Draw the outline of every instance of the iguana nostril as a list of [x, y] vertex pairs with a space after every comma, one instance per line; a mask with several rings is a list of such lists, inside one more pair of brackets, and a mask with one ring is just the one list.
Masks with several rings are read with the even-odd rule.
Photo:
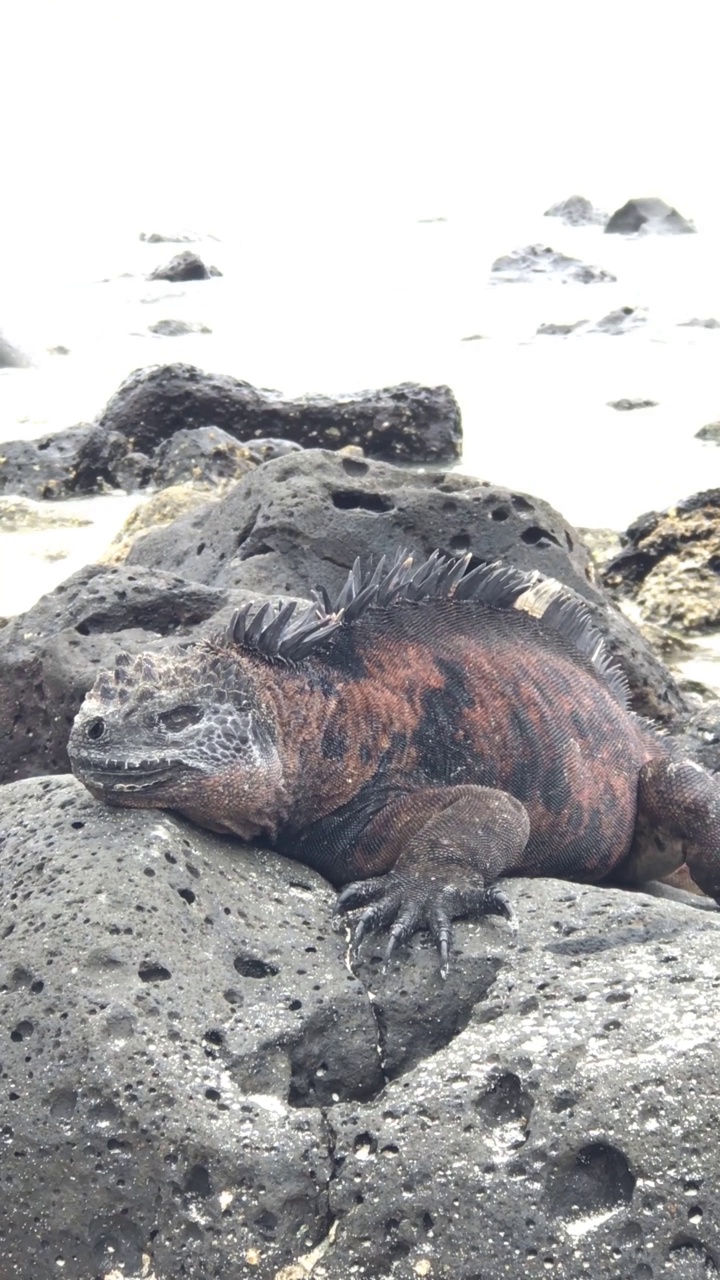
[[105, 721], [101, 718], [96, 718], [89, 724], [86, 730], [86, 736], [92, 740], [98, 740], [104, 736], [105, 730]]

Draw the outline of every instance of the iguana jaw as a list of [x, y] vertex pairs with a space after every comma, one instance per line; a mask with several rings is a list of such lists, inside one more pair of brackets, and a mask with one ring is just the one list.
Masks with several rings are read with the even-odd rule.
[[122, 761], [105, 757], [88, 758], [82, 759], [73, 759], [74, 772], [81, 782], [93, 791], [99, 792], [105, 800], [141, 792], [147, 794], [164, 787], [169, 783], [176, 784], [185, 780], [189, 775], [202, 773], [201, 769], [195, 768], [180, 760], [164, 757], [135, 761]]

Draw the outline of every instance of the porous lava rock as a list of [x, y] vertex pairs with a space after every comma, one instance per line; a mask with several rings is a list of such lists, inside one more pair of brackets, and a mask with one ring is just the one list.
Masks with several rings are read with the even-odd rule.
[[458, 458], [461, 447], [460, 410], [448, 386], [424, 387], [412, 383], [340, 397], [305, 396], [287, 401], [276, 391], [261, 390], [227, 375], [208, 374], [194, 366], [176, 363], [134, 372], [120, 387], [101, 414], [99, 424], [104, 431], [115, 431], [126, 437], [136, 449], [148, 453], [180, 428], [218, 426], [243, 442], [270, 436], [290, 439], [306, 447], [335, 448], [351, 444], [360, 446], [369, 454], [393, 461], [442, 462]]
[[346, 931], [333, 926], [333, 892], [315, 873], [299, 864], [199, 830], [165, 813], [104, 809], [67, 776], [19, 783], [0, 789], [4, 939], [0, 967], [3, 1085], [0, 1101], [0, 1175], [4, 1189], [0, 1236], [3, 1280], [151, 1276], [159, 1280], [216, 1280], [248, 1274], [266, 1280], [317, 1273], [325, 1278], [529, 1276], [699, 1276], [720, 1252], [720, 1175], [717, 1152], [716, 1012], [707, 992], [720, 984], [720, 919], [716, 913], [639, 894], [547, 880], [505, 882], [521, 921], [518, 939], [497, 919], [458, 923], [449, 979], [441, 980], [433, 945], [421, 934], [383, 973], [380, 941], [368, 940], [353, 974], [345, 965]]
[[223, 274], [214, 266], [207, 266], [199, 255], [189, 250], [184, 250], [173, 257], [167, 264], [157, 267], [149, 276], [149, 280], [161, 280], [173, 282], [184, 282], [204, 280]]
[[605, 227], [605, 234], [632, 234], [639, 231], [644, 233], [677, 234], [695, 233], [696, 229], [693, 223], [681, 215], [676, 209], [657, 197], [631, 199], [612, 214]]
[[697, 631], [720, 626], [720, 489], [712, 489], [695, 494], [664, 511], [647, 513], [636, 520], [624, 534], [626, 546], [603, 569], [603, 578], [607, 586], [634, 599], [644, 617], [653, 623], [677, 627], [685, 631]]
[[[238, 462], [234, 475], [243, 474], [248, 458], [259, 461], [297, 447], [360, 447], [365, 453], [398, 462], [437, 463], [457, 460], [462, 443], [460, 407], [447, 386], [425, 387], [411, 383], [334, 399], [314, 395], [286, 401], [278, 392], [257, 389], [228, 375], [208, 374], [192, 365], [177, 363], [136, 371], [121, 385], [95, 423], [83, 424], [34, 440], [5, 442], [0, 455], [0, 491], [37, 499], [58, 498], [103, 492], [112, 487], [131, 490], [197, 478], [199, 459], [204, 480], [225, 478], [233, 458]], [[249, 446], [250, 453], [238, 452], [236, 444]]]
[[159, 570], [91, 565], [79, 570], [29, 610], [0, 628], [0, 782], [43, 773], [65, 772], [69, 767], [66, 748], [71, 725], [83, 698], [99, 671], [112, 665], [120, 648], [136, 654], [162, 640], [179, 643], [193, 634], [194, 627], [220, 610], [227, 598], [224, 591]]
[[510, 283], [525, 282], [539, 278], [552, 278], [564, 283], [569, 282], [586, 284], [615, 282], [616, 277], [609, 272], [596, 266], [591, 266], [542, 244], [535, 244], [515, 251], [496, 260], [491, 267], [493, 276]]
[[566, 224], [576, 226], [598, 224], [604, 224], [607, 220], [607, 214], [595, 208], [587, 198], [580, 195], [575, 194], [553, 205], [545, 211], [545, 217], [558, 217]]

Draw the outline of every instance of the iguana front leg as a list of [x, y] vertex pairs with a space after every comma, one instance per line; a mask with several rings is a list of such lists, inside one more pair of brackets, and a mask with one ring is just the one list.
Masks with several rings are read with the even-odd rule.
[[338, 910], [366, 907], [354, 928], [353, 945], [356, 949], [365, 935], [390, 925], [385, 960], [418, 929], [428, 927], [438, 947], [443, 977], [447, 974], [454, 918], [495, 912], [513, 918], [508, 898], [493, 882], [519, 864], [529, 836], [530, 824], [525, 807], [506, 792], [479, 786], [466, 785], [446, 788], [426, 788], [392, 802], [374, 819], [364, 833], [357, 850], [358, 861], [391, 866], [386, 874], [348, 884], [338, 896]]

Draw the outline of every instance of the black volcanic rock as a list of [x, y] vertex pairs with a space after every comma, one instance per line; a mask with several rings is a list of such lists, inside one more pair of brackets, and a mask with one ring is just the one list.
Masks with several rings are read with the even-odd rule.
[[632, 199], [612, 214], [605, 227], [605, 234], [632, 234], [639, 231], [646, 233], [675, 234], [694, 233], [696, 229], [693, 223], [684, 217], [676, 210], [658, 197]]
[[505, 885], [521, 922], [518, 942], [498, 919], [457, 923], [449, 977], [440, 980], [434, 944], [422, 934], [383, 973], [381, 939], [366, 941], [352, 973], [345, 965], [346, 935], [333, 924], [334, 894], [318, 875], [299, 863], [205, 832], [164, 812], [104, 808], [69, 777], [35, 779], [1, 788], [3, 943], [0, 965], [3, 1087], [0, 1092], [1, 1270], [3, 1280], [87, 1280], [154, 1276], [159, 1280], [290, 1280], [316, 1270], [327, 1280], [386, 1277], [547, 1277], [607, 1280], [665, 1274], [680, 1280], [710, 1275], [705, 1258], [720, 1255], [720, 1172], [717, 1153], [716, 1012], [708, 993], [720, 985], [720, 916], [681, 902], [554, 880], [511, 878]]
[[607, 214], [595, 208], [588, 199], [580, 195], [573, 195], [553, 205], [545, 211], [545, 217], [557, 217], [567, 224], [575, 226], [598, 224], [604, 224], [607, 220]]
[[189, 250], [185, 250], [176, 255], [166, 264], [155, 269], [148, 278], [152, 280], [162, 280], [174, 282], [183, 282], [205, 280], [222, 274], [215, 266], [208, 267], [197, 254]]
[[541, 244], [535, 244], [496, 259], [491, 268], [493, 276], [510, 283], [521, 283], [540, 278], [551, 278], [566, 283], [594, 284], [614, 282], [617, 278], [606, 270], [582, 262]]

